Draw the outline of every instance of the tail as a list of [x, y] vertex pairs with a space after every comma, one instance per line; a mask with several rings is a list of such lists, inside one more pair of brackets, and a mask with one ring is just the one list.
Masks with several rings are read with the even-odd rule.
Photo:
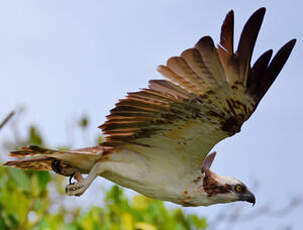
[[13, 156], [21, 159], [6, 162], [3, 166], [12, 166], [18, 168], [35, 170], [46, 171], [53, 171], [59, 174], [66, 176], [72, 176], [75, 172], [88, 173], [97, 160], [99, 160], [104, 153], [104, 148], [100, 146], [69, 151], [64, 151], [54, 150], [38, 147], [40, 146], [30, 146], [28, 147], [24, 147], [20, 150], [11, 152], [10, 156]]

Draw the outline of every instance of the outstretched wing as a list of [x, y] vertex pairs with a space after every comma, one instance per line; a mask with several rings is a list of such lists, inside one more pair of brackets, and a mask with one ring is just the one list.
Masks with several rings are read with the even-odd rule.
[[192, 166], [200, 166], [202, 161], [213, 146], [224, 138], [231, 136], [240, 131], [241, 126], [250, 116], [285, 64], [295, 44], [295, 40], [291, 40], [279, 50], [275, 57], [271, 60], [272, 50], [267, 51], [259, 57], [253, 66], [249, 66], [255, 43], [265, 12], [265, 8], [261, 8], [252, 15], [245, 25], [241, 35], [237, 51], [233, 51], [233, 38], [234, 16], [232, 11], [227, 14], [221, 30], [221, 41], [217, 48], [209, 36], [203, 37], [193, 48], [185, 50], [180, 56], [170, 58], [165, 65], [159, 66], [158, 71], [168, 79], [166, 80], [151, 80], [147, 89], [132, 93], [128, 93], [127, 98], [120, 101], [107, 117], [107, 121], [100, 127], [107, 136], [103, 146], [110, 146], [117, 150], [122, 149], [131, 149], [142, 153], [157, 154], [162, 154], [163, 158], [171, 156], [180, 158], [184, 163], [188, 162]]

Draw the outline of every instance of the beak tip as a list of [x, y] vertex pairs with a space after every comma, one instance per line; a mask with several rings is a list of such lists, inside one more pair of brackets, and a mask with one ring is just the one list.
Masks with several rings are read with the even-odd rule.
[[241, 200], [244, 201], [248, 202], [252, 204], [252, 206], [255, 206], [256, 202], [256, 197], [255, 199], [254, 193], [253, 195], [250, 191], [249, 193], [244, 194], [241, 196]]
[[251, 203], [252, 203], [252, 207], [254, 207], [256, 203], [256, 200], [254, 195], [252, 193], [251, 195], [247, 201]]

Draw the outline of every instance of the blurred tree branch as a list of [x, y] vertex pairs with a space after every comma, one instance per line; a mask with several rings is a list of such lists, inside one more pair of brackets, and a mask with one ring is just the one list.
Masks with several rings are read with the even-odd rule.
[[0, 131], [8, 121], [14, 116], [15, 112], [13, 111], [12, 110], [0, 124]]

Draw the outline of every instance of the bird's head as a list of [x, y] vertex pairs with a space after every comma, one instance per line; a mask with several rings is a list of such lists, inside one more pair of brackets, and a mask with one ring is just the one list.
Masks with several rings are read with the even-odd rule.
[[224, 176], [218, 175], [211, 171], [210, 167], [215, 157], [216, 153], [214, 152], [206, 157], [203, 163], [201, 170], [202, 174], [204, 175], [203, 180], [203, 189], [206, 194], [207, 192], [208, 199], [210, 200], [211, 204], [226, 203], [238, 201], [245, 201], [253, 204], [254, 205], [256, 201], [253, 193], [249, 191], [247, 187], [244, 183], [237, 179], [229, 176]]

